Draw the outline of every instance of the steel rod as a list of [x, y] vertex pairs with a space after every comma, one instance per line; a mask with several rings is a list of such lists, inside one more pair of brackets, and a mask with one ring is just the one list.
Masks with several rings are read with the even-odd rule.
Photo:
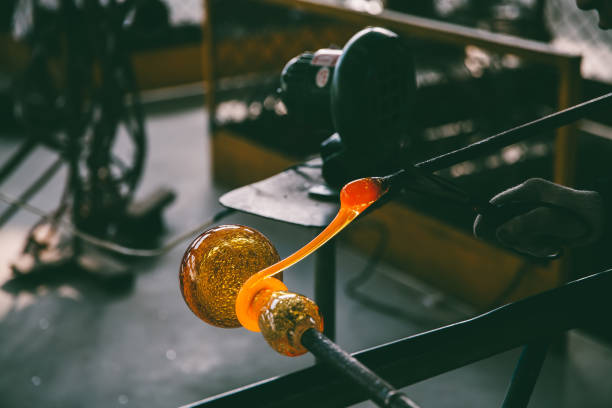
[[472, 144], [419, 163], [414, 166], [432, 172], [446, 168], [456, 164], [492, 153], [502, 148], [543, 132], [555, 129], [571, 123], [582, 118], [588, 114], [606, 108], [612, 109], [612, 92], [607, 94], [527, 123], [502, 132]]
[[[49, 166], [17, 199], [18, 202], [26, 202], [37, 192], [48, 183], [61, 167], [63, 163], [61, 156]], [[13, 203], [2, 213], [0, 215], [0, 227], [6, 223], [20, 208], [20, 204]]]
[[309, 329], [302, 335], [301, 340], [302, 344], [320, 361], [326, 363], [366, 391], [373, 401], [381, 407], [400, 408], [418, 408], [418, 406], [402, 393], [396, 390], [392, 385], [387, 382], [333, 342], [322, 333], [314, 329]]
[[315, 252], [314, 290], [314, 298], [321, 311], [325, 319], [324, 334], [333, 341], [335, 339], [336, 325], [336, 307], [335, 303], [336, 293], [336, 271], [335, 267], [336, 261], [336, 248], [335, 239], [332, 239], [325, 245]]
[[512, 379], [502, 406], [502, 408], [527, 408], [529, 401], [538, 378], [545, 359], [550, 342], [551, 341], [547, 339], [534, 342], [525, 346], [515, 369]]

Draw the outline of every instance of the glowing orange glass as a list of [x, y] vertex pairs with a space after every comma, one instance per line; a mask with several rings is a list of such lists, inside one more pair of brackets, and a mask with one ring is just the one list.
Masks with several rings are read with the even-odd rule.
[[[248, 278], [263, 268], [278, 262], [280, 258], [275, 248], [267, 238], [256, 230], [240, 225], [223, 225], [207, 230], [196, 238], [186, 250], [179, 271], [179, 279], [181, 292], [186, 303], [194, 314], [211, 325], [227, 328], [240, 327], [240, 323], [235, 314], [236, 297], [240, 288]], [[286, 286], [278, 279], [272, 279], [267, 283], [275, 290], [286, 290]]]
[[381, 178], [365, 178], [353, 181], [344, 186], [340, 194], [340, 200], [341, 206], [339, 212], [329, 225], [316, 237], [306, 245], [288, 257], [264, 269], [250, 277], [241, 288], [236, 299], [236, 315], [241, 324], [249, 330], [259, 332], [257, 311], [251, 309], [251, 305], [255, 296], [260, 290], [268, 289], [268, 282], [272, 284], [270, 278], [285, 269], [293, 265], [313, 252], [331, 239], [362, 212], [387, 192], [388, 188], [384, 185]]

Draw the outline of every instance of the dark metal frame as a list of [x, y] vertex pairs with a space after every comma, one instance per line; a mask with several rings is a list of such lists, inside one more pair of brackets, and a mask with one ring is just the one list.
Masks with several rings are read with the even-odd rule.
[[[547, 340], [565, 331], [605, 322], [612, 304], [612, 269], [564, 285], [560, 287], [496, 309], [468, 320], [355, 353], [355, 358], [397, 387], [404, 387], [526, 344], [528, 344], [518, 364], [503, 408], [525, 407], [535, 383], [546, 349]], [[218, 408], [242, 406], [257, 407], [331, 407], [346, 406], [369, 398], [364, 390], [355, 387], [351, 381], [338, 375], [333, 367], [319, 364], [290, 374], [266, 380], [190, 404], [184, 408]]]

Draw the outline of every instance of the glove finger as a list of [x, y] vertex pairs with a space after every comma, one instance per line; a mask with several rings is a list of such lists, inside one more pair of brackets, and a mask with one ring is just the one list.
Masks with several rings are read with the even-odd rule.
[[510, 202], [529, 202], [540, 201], [542, 196], [543, 190], [547, 191], [552, 183], [546, 180], [537, 178], [532, 178], [518, 185], [499, 193], [490, 200], [491, 203], [499, 205]]
[[473, 235], [477, 238], [482, 239], [483, 237], [482, 230], [483, 220], [483, 216], [480, 214], [478, 214], [475, 219], [473, 225]]

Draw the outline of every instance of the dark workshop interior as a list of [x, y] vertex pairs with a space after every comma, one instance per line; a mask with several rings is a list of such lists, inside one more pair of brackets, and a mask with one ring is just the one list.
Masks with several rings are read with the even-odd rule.
[[612, 406], [612, 157], [612, 0], [4, 0], [0, 2], [0, 406], [4, 408], [219, 407], [604, 408]]

